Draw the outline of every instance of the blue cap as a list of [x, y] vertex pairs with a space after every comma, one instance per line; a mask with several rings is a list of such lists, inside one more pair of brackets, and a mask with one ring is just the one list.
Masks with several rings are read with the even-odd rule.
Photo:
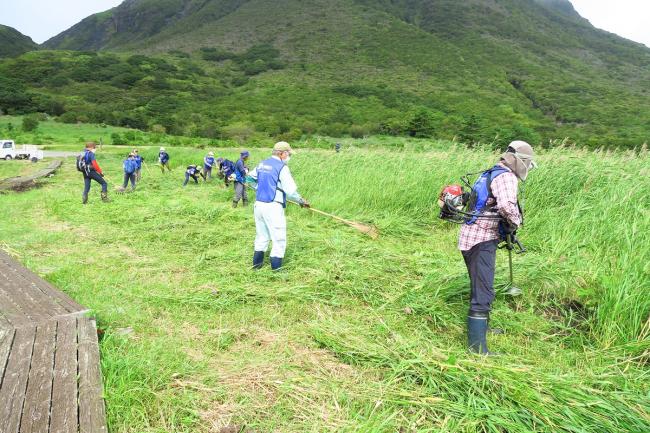
[[250, 155], [248, 151], [246, 150], [245, 150], [241, 152], [241, 157], [249, 157]]

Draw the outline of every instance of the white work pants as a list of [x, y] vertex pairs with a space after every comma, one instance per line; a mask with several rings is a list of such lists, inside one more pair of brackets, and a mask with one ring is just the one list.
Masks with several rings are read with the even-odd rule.
[[254, 214], [256, 226], [255, 251], [267, 251], [270, 241], [272, 244], [271, 257], [283, 258], [285, 254], [287, 241], [286, 230], [286, 221], [284, 209], [280, 203], [276, 202], [268, 203], [260, 202], [256, 202], [254, 208]]

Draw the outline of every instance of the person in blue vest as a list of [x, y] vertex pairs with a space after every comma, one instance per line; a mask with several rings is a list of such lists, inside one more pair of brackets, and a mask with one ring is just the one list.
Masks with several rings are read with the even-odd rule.
[[122, 191], [125, 191], [130, 180], [131, 186], [131, 191], [134, 191], [136, 187], [136, 179], [137, 163], [134, 152], [131, 152], [128, 156], [123, 162], [124, 178], [122, 187]]
[[249, 170], [246, 163], [250, 155], [248, 151], [245, 150], [241, 152], [239, 160], [236, 162], [234, 172], [235, 176], [234, 189], [235, 194], [233, 200], [232, 207], [236, 208], [241, 199], [244, 207], [248, 206], [248, 197], [246, 189], [246, 178]]
[[285, 142], [277, 142], [274, 147], [271, 157], [263, 161], [250, 173], [250, 177], [256, 184], [256, 200], [254, 208], [254, 213], [256, 228], [256, 235], [254, 244], [253, 269], [259, 269], [263, 266], [264, 258], [270, 242], [272, 246], [270, 254], [270, 261], [272, 270], [276, 271], [281, 268], [286, 249], [287, 241], [285, 211], [287, 200], [295, 201], [302, 207], [310, 207], [309, 203], [299, 195], [295, 182], [287, 165], [290, 159], [292, 151], [291, 146]]
[[140, 156], [138, 150], [134, 148], [133, 152], [135, 156], [134, 158], [136, 162], [137, 166], [135, 174], [136, 178], [136, 182], [139, 182], [141, 179], [141, 175], [142, 165], [144, 161], [144, 158]]
[[171, 170], [169, 163], [170, 157], [168, 153], [166, 151], [164, 147], [161, 147], [159, 153], [159, 163], [162, 173], [164, 173], [166, 167], [170, 172]]
[[219, 167], [219, 176], [223, 178], [226, 187], [229, 187], [230, 183], [231, 176], [234, 176], [235, 165], [233, 162], [227, 159], [220, 158], [218, 159]]
[[88, 196], [91, 186], [91, 180], [98, 182], [101, 186], [101, 198], [103, 202], [110, 202], [107, 192], [108, 187], [102, 170], [97, 162], [95, 155], [96, 149], [96, 143], [92, 142], [86, 143], [84, 153], [78, 157], [77, 169], [82, 172], [84, 177], [84, 188], [82, 196], [82, 203], [86, 204], [88, 200]]
[[459, 236], [458, 247], [463, 257], [469, 276], [471, 290], [470, 303], [467, 321], [469, 351], [484, 355], [491, 355], [487, 343], [488, 322], [495, 294], [493, 285], [495, 272], [497, 246], [504, 236], [512, 238], [523, 221], [523, 217], [518, 201], [518, 181], [525, 181], [530, 170], [536, 166], [533, 148], [525, 141], [513, 141], [495, 166], [483, 172], [472, 188], [472, 207], [470, 211], [473, 216], [462, 225]]
[[204, 168], [205, 180], [211, 179], [212, 168], [214, 167], [216, 163], [213, 152], [209, 152], [204, 159]]
[[201, 168], [197, 165], [189, 165], [186, 170], [185, 175], [185, 180], [183, 184], [183, 187], [185, 187], [189, 181], [190, 177], [194, 180], [195, 184], [198, 184], [198, 176], [200, 175], [205, 180], [205, 175], [201, 172]]

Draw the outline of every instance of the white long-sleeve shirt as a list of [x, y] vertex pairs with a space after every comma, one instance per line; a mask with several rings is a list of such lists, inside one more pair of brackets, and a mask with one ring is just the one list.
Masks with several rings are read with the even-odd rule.
[[[283, 202], [282, 190], [286, 195], [286, 199], [300, 203], [302, 198], [298, 192], [297, 186], [291, 174], [289, 167], [286, 164], [285, 167], [280, 171], [279, 180], [277, 187], [276, 195], [274, 201], [281, 203]], [[257, 181], [257, 167], [249, 173], [249, 176]], [[281, 159], [275, 155], [271, 157], [280, 161]]]

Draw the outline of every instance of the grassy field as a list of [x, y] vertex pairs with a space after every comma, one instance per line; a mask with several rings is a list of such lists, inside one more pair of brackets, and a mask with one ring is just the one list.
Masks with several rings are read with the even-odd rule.
[[[254, 227], [252, 208], [230, 208], [231, 193], [217, 181], [182, 187], [184, 165], [201, 160], [205, 150], [172, 148], [173, 173], [163, 175], [152, 166], [134, 194], [112, 194], [113, 203], [102, 204], [95, 184], [88, 205], [80, 205], [82, 182], [71, 161], [39, 189], [0, 196], [0, 247], [92, 310], [104, 332], [100, 350], [111, 433], [213, 432], [240, 431], [261, 432], [650, 432], [650, 319], [650, 198], [650, 162], [647, 151], [595, 153], [574, 149], [545, 151], [525, 187], [527, 219], [521, 238], [530, 252], [515, 258], [515, 278], [525, 295], [511, 300], [501, 294], [507, 282], [507, 255], [499, 252], [494, 325], [507, 333], [490, 337], [491, 348], [505, 355], [487, 360], [466, 354], [465, 327], [469, 281], [456, 245], [457, 229], [437, 219], [436, 197], [442, 185], [489, 166], [497, 155], [487, 150], [450, 147], [401, 142], [394, 149], [361, 149], [350, 140], [341, 154], [323, 150], [302, 150], [290, 162], [301, 192], [317, 208], [377, 226], [383, 235], [377, 241], [295, 206], [288, 209], [289, 245], [284, 272], [250, 271]], [[120, 179], [121, 158], [108, 149], [97, 156], [112, 180]], [[269, 151], [253, 150], [251, 164], [265, 157]], [[156, 148], [143, 151], [148, 162], [156, 159]]]
[[30, 161], [17, 160], [7, 161], [0, 159], [0, 179], [19, 176], [24, 176], [28, 175], [37, 170], [43, 168], [43, 164], [34, 164]]

